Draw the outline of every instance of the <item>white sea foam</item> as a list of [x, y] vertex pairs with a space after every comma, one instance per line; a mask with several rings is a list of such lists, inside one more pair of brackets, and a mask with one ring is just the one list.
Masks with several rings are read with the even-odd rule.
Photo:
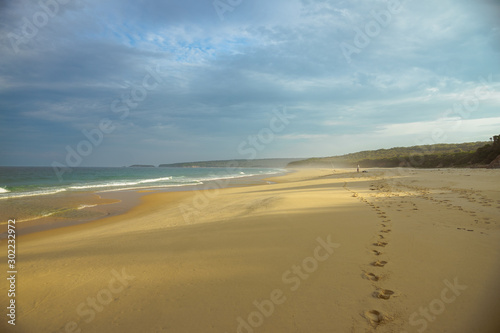
[[169, 180], [173, 180], [172, 179], [171, 175], [170, 177], [166, 177], [151, 179], [127, 182], [113, 182], [103, 183], [88, 185], [74, 186], [70, 186], [69, 189], [81, 190], [84, 189], [102, 188], [109, 187], [118, 187], [131, 186], [149, 183], [160, 182]]
[[48, 217], [55, 214], [57, 212], [49, 212], [51, 213], [46, 213], [39, 216], [37, 216], [25, 219], [17, 220], [15, 221], [18, 222], [24, 222], [31, 221], [43, 218]]
[[97, 206], [97, 204], [89, 205], [88, 205], [83, 204], [81, 205], [77, 208], [79, 210], [87, 208], [89, 208]]
[[[286, 171], [281, 169], [265, 170], [251, 170], [245, 169], [245, 171], [235, 170], [231, 173], [227, 173], [195, 176], [195, 175], [188, 176], [184, 175], [163, 177], [159, 178], [123, 180], [105, 181], [89, 183], [82, 182], [69, 185], [65, 187], [45, 188], [23, 192], [11, 192], [5, 187], [0, 187], [0, 199], [20, 198], [27, 197], [51, 195], [67, 191], [93, 191], [105, 192], [127, 190], [134, 190], [150, 188], [154, 189], [187, 186], [200, 185], [210, 181], [220, 181], [248, 177], [265, 174], [266, 175], [281, 173]], [[78, 209], [83, 209], [88, 207], [82, 207]]]
[[129, 186], [136, 185], [139, 183], [135, 182], [127, 182], [129, 183], [123, 182], [116, 182], [114, 183], [104, 183], [91, 185], [71, 186], [70, 185], [69, 189], [74, 190], [97, 189], [95, 188], [110, 187]]
[[[245, 172], [240, 172], [236, 174], [215, 175], [196, 178], [192, 178], [184, 176], [176, 176], [174, 180], [173, 177], [167, 177], [143, 180], [132, 182], [116, 182], [96, 184], [91, 185], [73, 186], [69, 187], [69, 189], [74, 189], [78, 190], [83, 189], [94, 189], [103, 188], [98, 192], [111, 192], [125, 190], [134, 190], [148, 188], [163, 188], [196, 185], [201, 185], [208, 181], [226, 180], [240, 178], [255, 176], [262, 174], [276, 174], [282, 172], [282, 170], [271, 170], [273, 171], [246, 174]], [[173, 180], [173, 182], [164, 184], [154, 185], [146, 185], [144, 184], [166, 181]], [[120, 187], [115, 189], [111, 187]]]
[[256, 176], [260, 174], [274, 174], [282, 172], [280, 171], [269, 171], [271, 172], [264, 173], [260, 172], [259, 174], [255, 173], [245, 174], [244, 172], [240, 172], [239, 174], [232, 175], [226, 174], [228, 175], [220, 175], [208, 177], [200, 178], [196, 179], [199, 181], [212, 181], [228, 179], [232, 179], [249, 177]]
[[172, 180], [173, 177], [171, 175], [170, 177], [166, 177], [153, 179], [149, 179], [140, 181], [138, 183], [142, 184], [143, 183], [159, 182], [161, 181]]
[[0, 200], [2, 199], [17, 198], [34, 196], [47, 195], [55, 194], [66, 191], [66, 189], [58, 189], [56, 190], [40, 190], [28, 192], [16, 193], [8, 194], [4, 196], [0, 196]]
[[198, 181], [195, 182], [193, 181], [190, 182], [186, 182], [182, 184], [170, 184], [151, 186], [150, 186], [128, 187], [115, 189], [107, 189], [99, 191], [99, 193], [121, 191], [132, 190], [149, 189], [160, 188], [181, 187], [186, 186], [201, 185], [205, 183]]

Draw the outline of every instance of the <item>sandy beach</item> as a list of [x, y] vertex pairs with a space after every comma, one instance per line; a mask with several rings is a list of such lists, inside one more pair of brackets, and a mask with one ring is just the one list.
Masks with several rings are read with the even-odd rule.
[[[30, 234], [16, 238], [17, 266], [15, 327], [7, 323], [8, 300], [2, 296], [3, 317], [0, 327], [2, 332], [245, 332], [500, 332], [500, 286], [500, 170], [472, 169], [369, 169], [366, 174], [346, 170], [305, 169], [275, 178], [263, 185], [194, 191], [158, 193], [143, 196], [140, 204], [125, 214], [78, 225]], [[6, 240], [2, 240], [2, 271], [7, 272]], [[5, 280], [0, 286], [0, 294], [7, 295], [9, 287]]]

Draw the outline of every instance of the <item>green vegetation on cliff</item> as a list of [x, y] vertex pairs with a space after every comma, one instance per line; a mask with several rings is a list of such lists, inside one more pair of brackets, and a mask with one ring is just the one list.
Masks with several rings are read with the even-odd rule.
[[358, 164], [363, 167], [421, 167], [425, 168], [446, 167], [462, 167], [478, 165], [487, 165], [500, 155], [500, 136], [495, 136], [493, 142], [475, 142], [456, 144], [440, 144], [406, 147], [398, 147], [394, 148], [360, 152], [338, 156], [319, 158], [314, 158], [293, 162], [288, 164], [288, 168], [299, 167], [354, 167]]

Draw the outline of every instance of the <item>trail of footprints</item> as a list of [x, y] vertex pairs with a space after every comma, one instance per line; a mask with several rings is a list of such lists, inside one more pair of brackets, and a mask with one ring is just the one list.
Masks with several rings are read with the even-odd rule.
[[[356, 198], [369, 206], [374, 210], [381, 221], [380, 225], [382, 228], [376, 236], [376, 241], [372, 244], [373, 248], [371, 252], [375, 259], [369, 264], [374, 268], [373, 272], [365, 271], [362, 272], [362, 278], [370, 281], [375, 289], [371, 296], [375, 298], [386, 301], [398, 295], [395, 291], [378, 287], [377, 283], [383, 279], [383, 275], [379, 273], [389, 263], [383, 259], [383, 249], [389, 245], [389, 237], [392, 221], [387, 217], [386, 212], [382, 211], [375, 203], [369, 201], [358, 193], [348, 188], [346, 182], [343, 187], [348, 191], [352, 193], [352, 197]], [[410, 201], [404, 200], [404, 197], [417, 197], [444, 206], [449, 209], [455, 209], [467, 214], [476, 219], [477, 213], [471, 210], [467, 210], [460, 206], [451, 204], [450, 200], [444, 199], [432, 194], [428, 189], [416, 186], [402, 184], [401, 182], [395, 182], [390, 184], [382, 179], [372, 178], [373, 183], [369, 186], [371, 191], [378, 191], [374, 194], [369, 196], [376, 198], [381, 196], [390, 197], [400, 197], [401, 200], [397, 204], [400, 209], [396, 208], [399, 212], [409, 208], [413, 210], [418, 210], [418, 206], [414, 203]], [[440, 190], [450, 192], [467, 201], [483, 207], [489, 207], [498, 204], [496, 208], [500, 208], [500, 201], [495, 202], [477, 191], [472, 190], [456, 189], [447, 187]], [[374, 328], [393, 319], [391, 317], [376, 310], [368, 310], [363, 315], [373, 328]], [[490, 218], [482, 218], [485, 225], [490, 223]], [[456, 228], [460, 230], [473, 231], [472, 229], [460, 228]], [[479, 217], [474, 221], [479, 224]], [[403, 207], [403, 205], [412, 205], [409, 207]]]
[[[375, 203], [369, 201], [358, 193], [348, 188], [346, 181], [343, 187], [348, 191], [352, 193], [352, 197], [354, 197], [366, 204], [375, 211], [379, 219], [382, 228], [376, 236], [376, 241], [372, 244], [373, 248], [371, 252], [375, 259], [369, 264], [374, 268], [374, 272], [362, 271], [362, 278], [370, 281], [375, 289], [371, 296], [385, 301], [397, 296], [396, 292], [391, 290], [378, 287], [376, 284], [384, 278], [379, 272], [389, 263], [383, 259], [383, 249], [389, 245], [389, 237], [392, 221], [387, 217], [386, 212], [382, 211]], [[404, 197], [416, 197], [453, 209], [459, 210], [475, 218], [477, 215], [476, 211], [467, 210], [462, 207], [451, 204], [449, 200], [433, 196], [428, 189], [416, 186], [405, 185], [400, 182], [389, 183], [380, 178], [372, 178], [373, 183], [369, 186], [371, 191], [378, 191], [374, 194], [369, 196], [376, 198], [382, 196], [395, 198], [400, 197], [397, 210], [401, 211], [409, 209], [418, 210], [418, 206], [413, 202], [404, 200]], [[447, 187], [440, 189], [455, 194], [471, 203], [477, 204], [483, 207], [490, 207], [496, 204], [496, 208], [500, 208], [500, 201], [495, 202], [477, 191], [472, 190], [455, 189]], [[373, 328], [374, 328], [393, 319], [391, 317], [376, 310], [371, 310], [364, 312], [364, 316]], [[490, 218], [483, 218], [483, 223], [490, 224]], [[463, 228], [456, 228], [462, 230], [472, 231], [474, 230]], [[403, 205], [412, 205], [409, 207], [403, 207]], [[474, 221], [479, 224], [479, 218]]]
[[[444, 206], [449, 209], [459, 210], [460, 211], [467, 214], [475, 219], [474, 222], [477, 223], [491, 224], [491, 219], [487, 217], [479, 218], [477, 212], [473, 210], [468, 210], [459, 205], [454, 205], [450, 203], [450, 200], [446, 199], [441, 199], [433, 197], [427, 189], [417, 186], [405, 185], [400, 182], [395, 182], [395, 185], [399, 187], [402, 192], [403, 187], [413, 192], [404, 191], [406, 196], [416, 196], [434, 203], [440, 205]], [[456, 189], [449, 187], [438, 188], [444, 192], [441, 195], [447, 192], [457, 195], [458, 197], [466, 200], [470, 203], [487, 208], [497, 204], [496, 208], [500, 210], [500, 200], [496, 201], [488, 198], [479, 191], [462, 189]], [[458, 230], [462, 230], [462, 228], [457, 228]], [[466, 231], [474, 231], [470, 229]], [[438, 194], [434, 196], [440, 196]]]
[[[495, 201], [489, 198], [480, 192], [472, 189], [456, 189], [449, 187], [437, 188], [443, 192], [439, 193], [432, 193], [426, 188], [413, 185], [404, 184], [398, 181], [391, 182], [390, 185], [387, 181], [383, 181], [378, 184], [372, 184], [370, 188], [371, 191], [379, 190], [378, 194], [371, 196], [378, 197], [382, 195], [386, 197], [392, 197], [392, 199], [401, 198], [397, 204], [396, 211], [405, 211], [409, 209], [414, 210], [419, 210], [418, 206], [413, 202], [403, 199], [406, 197], [412, 197], [426, 200], [435, 204], [443, 206], [449, 209], [461, 211], [474, 219], [474, 223], [488, 225], [492, 223], [491, 217], [480, 217], [481, 213], [481, 207], [488, 208], [493, 208], [500, 209], [500, 200]], [[453, 205], [449, 199], [442, 198], [442, 195], [451, 195], [455, 195], [459, 198], [464, 199], [478, 207], [479, 212], [465, 208], [459, 205]], [[457, 228], [459, 230], [474, 231], [473, 229]]]
[[[382, 249], [389, 245], [388, 237], [391, 232], [390, 228], [392, 223], [391, 219], [388, 218], [386, 213], [377, 205], [369, 201], [358, 193], [348, 188], [346, 182], [343, 187], [348, 191], [352, 193], [352, 197], [354, 197], [366, 204], [375, 211], [379, 220], [379, 223], [382, 228], [376, 236], [377, 240], [371, 244], [373, 248], [371, 252], [374, 257], [374, 261], [369, 264], [374, 268], [374, 272], [362, 271], [362, 278], [370, 281], [375, 289], [371, 296], [381, 300], [388, 300], [392, 297], [397, 296], [396, 292], [388, 289], [379, 288], [376, 283], [384, 278], [378, 271], [385, 267], [388, 263], [387, 261], [380, 258], [383, 254]], [[388, 322], [391, 318], [376, 310], [368, 310], [363, 315], [374, 329], [381, 324]], [[373, 184], [370, 190], [389, 191], [391, 190], [386, 186], [382, 186], [375, 189]]]

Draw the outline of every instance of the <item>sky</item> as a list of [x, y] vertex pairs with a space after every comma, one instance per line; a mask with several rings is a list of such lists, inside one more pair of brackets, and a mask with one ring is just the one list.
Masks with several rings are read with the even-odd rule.
[[21, 166], [119, 166], [135, 164], [153, 164], [226, 159], [285, 158], [330, 156], [365, 150], [424, 144], [485, 141], [500, 132], [500, 1], [496, 0], [406, 0], [214, 0], [46, 0], [38, 1], [0, 1], [0, 165]]

